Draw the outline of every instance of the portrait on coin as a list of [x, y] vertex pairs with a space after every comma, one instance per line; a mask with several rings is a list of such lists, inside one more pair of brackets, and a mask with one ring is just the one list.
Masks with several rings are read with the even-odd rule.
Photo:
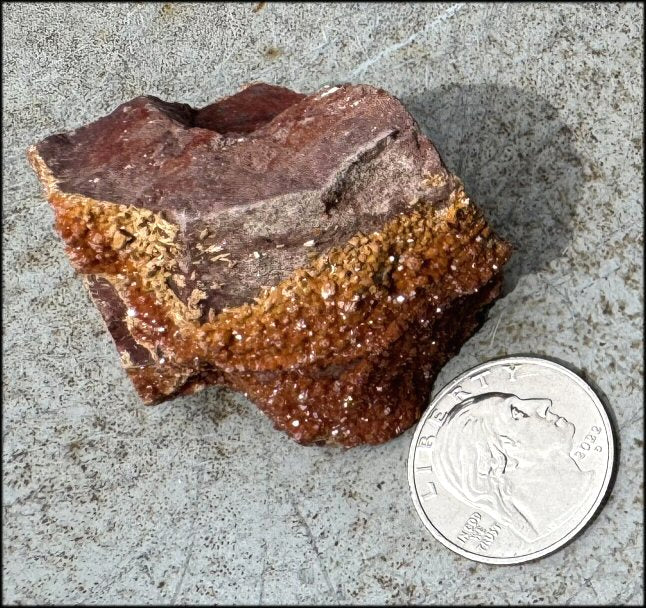
[[537, 398], [522, 399], [510, 393], [489, 392], [466, 399], [452, 409], [438, 431], [431, 450], [433, 469], [442, 487], [459, 500], [487, 514], [497, 522], [507, 527], [524, 541], [532, 542], [548, 534], [575, 512], [591, 491], [594, 472], [583, 471], [571, 456], [575, 427], [570, 421], [553, 411], [551, 399]]

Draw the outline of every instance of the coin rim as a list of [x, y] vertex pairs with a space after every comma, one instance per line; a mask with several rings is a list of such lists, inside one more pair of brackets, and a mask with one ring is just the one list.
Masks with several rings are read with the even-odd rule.
[[[520, 356], [493, 359], [466, 370], [449, 381], [433, 399], [418, 423], [410, 445], [407, 464], [409, 489], [417, 514], [426, 528], [438, 541], [451, 550], [473, 561], [490, 564], [509, 565], [528, 562], [549, 555], [560, 549], [577, 535], [593, 518], [607, 494], [615, 463], [615, 451], [614, 430], [604, 403], [591, 386], [580, 376], [566, 367], [553, 361], [539, 357]], [[604, 480], [593, 504], [580, 521], [568, 534], [546, 547], [525, 555], [509, 557], [493, 557], [485, 556], [463, 549], [447, 538], [435, 527], [425, 512], [417, 493], [414, 475], [415, 450], [419, 436], [428, 417], [437, 406], [438, 402], [448, 393], [455, 383], [476, 371], [490, 366], [506, 363], [516, 364], [529, 363], [551, 367], [563, 373], [580, 385], [596, 405], [607, 431], [608, 441], [608, 458]]]

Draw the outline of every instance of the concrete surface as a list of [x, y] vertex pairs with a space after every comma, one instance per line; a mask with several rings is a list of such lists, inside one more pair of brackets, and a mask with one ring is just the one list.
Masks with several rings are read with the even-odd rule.
[[[3, 359], [4, 420], [3, 425], [3, 594], [6, 603], [536, 603], [638, 604], [643, 600], [642, 167], [642, 5], [468, 4], [268, 4], [256, 12], [253, 4], [4, 4]], [[404, 99], [498, 229], [518, 245], [505, 297], [495, 305], [485, 326], [443, 370], [435, 390], [465, 369], [499, 354], [530, 353], [554, 356], [585, 372], [607, 396], [616, 416], [621, 445], [617, 483], [605, 509], [583, 535], [560, 552], [534, 563], [511, 567], [477, 566], [436, 543], [418, 521], [408, 494], [405, 463], [412, 430], [386, 445], [344, 451], [300, 447], [275, 430], [257, 409], [239, 396], [216, 389], [149, 409], [139, 404], [101, 320], [70, 265], [52, 228], [53, 216], [25, 159], [25, 148], [48, 134], [82, 125], [142, 92], [201, 106], [251, 80], [265, 80], [309, 92], [336, 80], [378, 84]]]

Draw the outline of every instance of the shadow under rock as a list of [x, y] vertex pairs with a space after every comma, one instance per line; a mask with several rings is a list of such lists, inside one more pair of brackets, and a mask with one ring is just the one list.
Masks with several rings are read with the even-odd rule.
[[434, 143], [448, 168], [463, 179], [467, 193], [482, 210], [494, 230], [513, 244], [514, 250], [505, 274], [504, 293], [512, 292], [521, 276], [541, 270], [551, 261], [561, 256], [570, 241], [577, 207], [582, 196], [584, 182], [583, 165], [574, 144], [575, 134], [560, 118], [557, 109], [545, 98], [513, 87], [494, 85], [450, 85], [401, 99], [405, 105]]

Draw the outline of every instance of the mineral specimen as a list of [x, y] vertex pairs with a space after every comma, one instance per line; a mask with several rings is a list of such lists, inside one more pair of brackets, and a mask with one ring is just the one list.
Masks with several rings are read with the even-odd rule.
[[243, 392], [283, 430], [301, 443], [333, 443], [349, 446], [387, 441], [416, 422], [426, 405], [434, 375], [479, 326], [483, 309], [499, 295], [502, 269], [511, 247], [489, 229], [482, 215], [401, 103], [383, 90], [364, 85], [338, 85], [307, 96], [266, 84], [255, 84], [200, 110], [148, 96], [137, 97], [95, 122], [66, 133], [51, 136], [29, 149], [28, 157], [56, 214], [56, 225], [74, 267], [86, 276], [90, 293], [111, 332], [125, 368], [144, 403], [154, 403], [217, 383]]

